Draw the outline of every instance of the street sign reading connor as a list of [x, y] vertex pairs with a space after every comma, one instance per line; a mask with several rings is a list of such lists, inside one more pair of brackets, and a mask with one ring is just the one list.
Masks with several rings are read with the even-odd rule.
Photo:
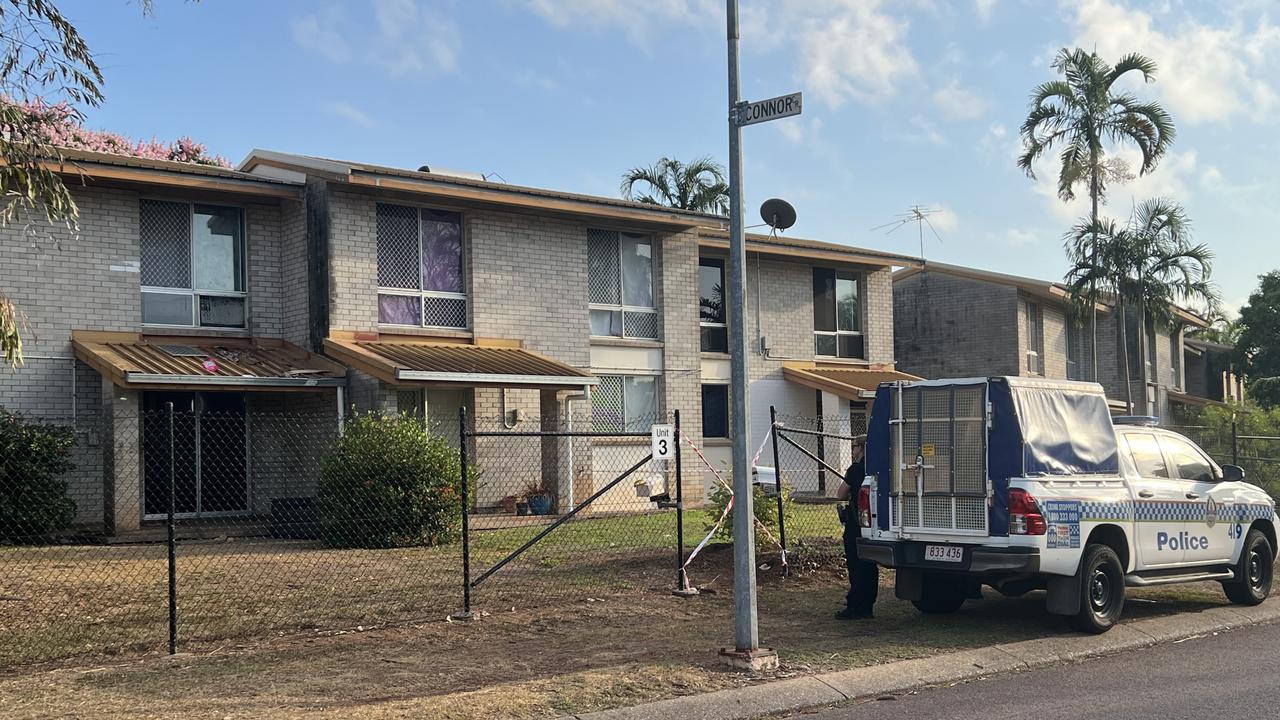
[[739, 126], [744, 126], [801, 114], [802, 108], [802, 93], [798, 92], [761, 101], [746, 103], [740, 106], [736, 115], [736, 121]]

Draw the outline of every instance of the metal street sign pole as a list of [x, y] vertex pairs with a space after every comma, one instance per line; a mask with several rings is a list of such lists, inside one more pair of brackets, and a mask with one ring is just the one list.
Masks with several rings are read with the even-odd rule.
[[727, 0], [728, 87], [729, 105], [729, 176], [730, 230], [728, 319], [731, 368], [730, 414], [732, 445], [732, 476], [734, 496], [733, 530], [734, 552], [735, 650], [740, 654], [751, 653], [759, 648], [758, 636], [753, 501], [748, 451], [749, 415], [747, 372], [747, 342], [745, 328], [745, 277], [746, 259], [743, 224], [741, 127], [736, 114], [741, 105], [739, 75], [739, 29], [737, 0]]

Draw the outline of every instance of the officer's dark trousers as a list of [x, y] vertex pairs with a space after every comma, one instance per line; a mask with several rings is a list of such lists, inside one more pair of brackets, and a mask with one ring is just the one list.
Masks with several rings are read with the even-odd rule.
[[854, 517], [850, 517], [844, 531], [843, 538], [850, 585], [846, 600], [847, 606], [859, 614], [870, 614], [877, 597], [879, 573], [876, 563], [858, 560], [856, 541], [860, 534], [861, 530]]

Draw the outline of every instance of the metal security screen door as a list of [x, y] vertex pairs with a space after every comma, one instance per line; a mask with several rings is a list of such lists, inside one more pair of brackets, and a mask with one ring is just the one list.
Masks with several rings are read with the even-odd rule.
[[892, 393], [894, 419], [891, 424], [892, 453], [891, 526], [906, 531], [985, 535], [988, 528], [988, 499], [986, 429], [986, 383], [972, 385], [928, 386], [897, 386]]
[[[143, 395], [144, 412], [142, 420], [144, 519], [155, 519], [164, 516], [167, 511], [171, 451], [173, 463], [175, 511], [178, 516], [190, 518], [241, 515], [249, 510], [248, 433], [244, 393], [148, 392]], [[168, 405], [173, 402], [173, 441], [170, 445]]]

